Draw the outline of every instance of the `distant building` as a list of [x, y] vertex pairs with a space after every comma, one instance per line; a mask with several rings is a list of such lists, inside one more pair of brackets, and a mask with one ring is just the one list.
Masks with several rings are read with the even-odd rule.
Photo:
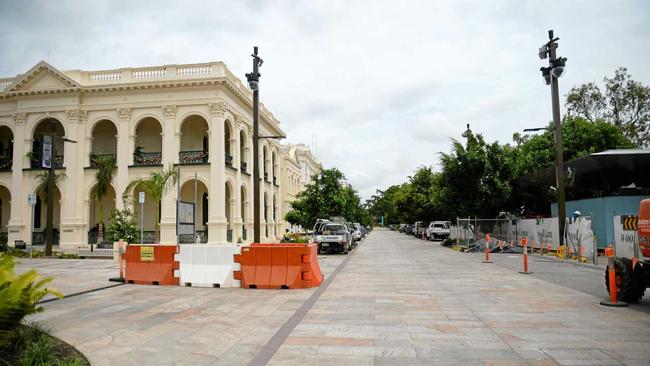
[[[282, 146], [281, 175], [283, 180], [282, 184], [283, 190], [282, 207], [282, 211], [285, 215], [291, 208], [291, 204], [296, 198], [297, 194], [303, 191], [306, 185], [310, 183], [313, 175], [321, 173], [322, 165], [312, 153], [309, 147], [303, 144], [294, 144]], [[292, 232], [301, 232], [305, 229], [298, 226], [294, 226], [289, 223], [284, 221], [284, 216], [280, 219], [284, 223], [283, 230], [289, 229]]]
[[[614, 238], [613, 219], [614, 215], [638, 214], [639, 203], [642, 199], [650, 197], [650, 149], [622, 149], [620, 150], [610, 150], [592, 154], [565, 163], [566, 211], [567, 217], [572, 216], [575, 211], [579, 211], [582, 216], [590, 216], [592, 220], [592, 228], [596, 237], [599, 247], [604, 247], [613, 242]], [[530, 175], [525, 179], [525, 183], [548, 188], [556, 186], [555, 172], [554, 168], [548, 168]], [[550, 211], [553, 217], [557, 217], [557, 203], [551, 203]]]
[[[57, 134], [78, 143], [56, 142], [56, 172], [65, 172], [67, 178], [57, 186], [53, 203], [55, 236], [62, 249], [74, 250], [95, 240], [100, 204], [93, 197], [96, 170], [90, 159], [91, 154], [116, 156], [117, 170], [103, 205], [106, 225], [110, 209], [131, 207], [139, 219], [138, 191], [133, 193], [129, 202], [123, 203], [122, 195], [130, 181], [171, 166], [180, 166], [180, 200], [194, 202], [194, 176], [198, 173], [198, 199], [195, 223], [202, 240], [209, 243], [250, 242], [252, 238], [253, 215], [252, 140], [252, 93], [222, 62], [157, 66], [94, 71], [61, 71], [45, 62], [41, 62], [23, 74], [0, 80], [0, 232], [7, 236], [10, 246], [18, 239], [33, 244], [43, 243], [46, 207], [43, 192], [39, 192], [33, 218], [26, 196], [35, 191], [40, 172], [41, 135], [50, 132], [52, 122]], [[282, 236], [283, 207], [280, 203], [283, 179], [279, 177], [280, 145], [276, 140], [266, 139], [260, 142], [261, 203], [262, 241], [275, 241]], [[160, 209], [161, 244], [176, 244], [176, 186], [167, 191], [160, 205], [146, 196], [144, 211], [145, 238], [150, 238], [154, 228], [154, 210]], [[262, 105], [260, 109], [260, 135], [284, 135], [278, 120]]]

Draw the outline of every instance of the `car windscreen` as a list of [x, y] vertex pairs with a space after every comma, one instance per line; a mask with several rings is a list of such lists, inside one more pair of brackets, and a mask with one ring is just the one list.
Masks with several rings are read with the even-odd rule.
[[321, 231], [323, 233], [327, 235], [328, 234], [342, 234], [346, 232], [345, 226], [341, 225], [337, 225], [327, 224], [328, 225], [324, 225]]
[[441, 229], [445, 228], [445, 225], [443, 224], [434, 224], [433, 227], [436, 228], [441, 228]]

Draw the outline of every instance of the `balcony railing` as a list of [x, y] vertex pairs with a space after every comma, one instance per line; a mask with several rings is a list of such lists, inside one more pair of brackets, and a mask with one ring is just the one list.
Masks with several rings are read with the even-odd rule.
[[244, 226], [242, 229], [242, 240], [247, 240], [247, 230]]
[[247, 163], [242, 161], [241, 163], [240, 161], [240, 164], [241, 172], [246, 173], [247, 171]]
[[[31, 168], [37, 169], [42, 168], [42, 153], [40, 152], [33, 152], [31, 157], [30, 160], [30, 164]], [[55, 159], [54, 160], [55, 164], [55, 168], [61, 168], [63, 167], [64, 157], [63, 155], [56, 155]]]
[[275, 175], [273, 178], [273, 184], [276, 185], [277, 185], [277, 178]]
[[207, 151], [180, 151], [179, 154], [179, 164], [207, 164], [209, 155]]
[[0, 171], [8, 171], [12, 170], [12, 158], [6, 157], [0, 157]]
[[265, 171], [263, 174], [264, 176], [264, 180], [267, 180], [268, 182], [268, 172]]
[[118, 155], [114, 154], [106, 153], [108, 154], [93, 154], [90, 159], [90, 167], [93, 168], [97, 168], [97, 164], [96, 160], [92, 158], [93, 156], [100, 159], [105, 158], [112, 158], [115, 163]]
[[225, 153], [225, 164], [229, 166], [232, 166], [233, 162], [233, 158], [231, 154]]
[[134, 160], [134, 166], [153, 166], [161, 164], [161, 156], [162, 158], [161, 152], [134, 152], [133, 156]]
[[233, 242], [233, 230], [231, 229], [227, 229], [227, 242]]

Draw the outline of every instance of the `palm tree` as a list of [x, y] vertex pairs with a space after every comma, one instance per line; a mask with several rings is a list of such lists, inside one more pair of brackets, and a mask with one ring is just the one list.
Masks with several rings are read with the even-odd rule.
[[117, 169], [115, 156], [111, 155], [101, 155], [91, 154], [90, 158], [97, 170], [95, 174], [96, 185], [94, 195], [94, 197], [99, 204], [99, 216], [97, 245], [103, 241], [103, 226], [104, 216], [103, 197], [107, 194], [114, 175]]
[[[132, 191], [136, 188], [144, 190], [153, 200], [156, 204], [157, 207], [161, 201], [163, 196], [166, 192], [170, 184], [175, 184], [178, 178], [178, 173], [172, 165], [169, 168], [159, 173], [157, 172], [151, 173], [148, 178], [140, 178], [130, 182], [123, 194], [123, 200], [126, 202], [132, 194]], [[156, 206], [154, 213], [155, 225], [155, 240], [159, 242], [159, 210]]]
[[[34, 192], [40, 193], [38, 192], [44, 192], [40, 195], [42, 201], [47, 204], [48, 190], [48, 181], [49, 173], [47, 170], [43, 170], [36, 176], [37, 184]], [[66, 173], [62, 172], [58, 174], [54, 174], [54, 180], [55, 188], [67, 178]]]

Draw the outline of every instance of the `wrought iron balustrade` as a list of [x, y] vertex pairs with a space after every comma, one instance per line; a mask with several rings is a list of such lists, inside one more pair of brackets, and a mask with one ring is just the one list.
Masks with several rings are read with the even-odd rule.
[[[32, 232], [32, 245], [45, 245], [46, 239], [46, 231], [41, 231], [37, 232], [36, 231]], [[59, 245], [60, 239], [60, 234], [58, 229], [53, 229], [53, 245]]]
[[247, 163], [242, 161], [241, 163], [240, 161], [240, 167], [242, 172], [246, 173], [247, 171]]
[[232, 242], [233, 240], [233, 230], [231, 229], [227, 229], [227, 242]]
[[133, 155], [134, 161], [134, 165], [139, 166], [149, 166], [160, 165], [162, 160], [161, 161], [162, 156], [161, 152], [144, 152], [136, 151]]
[[115, 163], [117, 162], [117, 155], [115, 154], [107, 153], [103, 153], [101, 154], [92, 154], [91, 158], [90, 159], [90, 167], [93, 168], [97, 168], [97, 163], [95, 159], [93, 159], [93, 157], [101, 159], [104, 158], [112, 158]]
[[[30, 164], [31, 168], [37, 169], [42, 168], [42, 153], [40, 152], [33, 152], [31, 155], [30, 160]], [[62, 168], [63, 166], [64, 159], [64, 155], [56, 155], [55, 160], [54, 158], [55, 168]]]
[[0, 171], [8, 171], [12, 170], [12, 158], [8, 157], [0, 157]]
[[229, 166], [232, 166], [233, 160], [233, 156], [227, 153], [225, 155], [225, 164]]
[[179, 164], [207, 164], [209, 155], [207, 151], [179, 151]]

